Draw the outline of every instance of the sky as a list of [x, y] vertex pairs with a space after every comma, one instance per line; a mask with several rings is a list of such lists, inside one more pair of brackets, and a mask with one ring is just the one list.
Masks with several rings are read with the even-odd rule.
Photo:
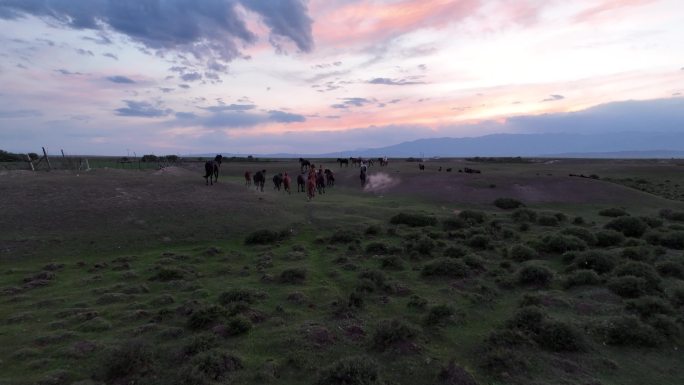
[[245, 154], [284, 153], [305, 154], [380, 147], [420, 138], [441, 137], [469, 137], [497, 133], [579, 132], [583, 133], [684, 131], [684, 11], [680, 0], [331, 0], [0, 0], [0, 149], [19, 152], [38, 152], [43, 145], [52, 153], [116, 155], [224, 153]]

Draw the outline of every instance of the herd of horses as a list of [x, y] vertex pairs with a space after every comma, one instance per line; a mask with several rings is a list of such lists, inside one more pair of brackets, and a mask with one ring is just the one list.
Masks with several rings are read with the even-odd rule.
[[[345, 158], [337, 158], [337, 162], [341, 168], [344, 164], [348, 168], [350, 161], [352, 164], [352, 166], [356, 166], [361, 167], [364, 163], [368, 166], [374, 166], [374, 161], [378, 162], [380, 166], [385, 167], [383, 166], [388, 166], [389, 162], [387, 157], [383, 157], [374, 159], [372, 158], [366, 159], [359, 157], [351, 157], [347, 159]], [[300, 158], [300, 163], [304, 159]]]

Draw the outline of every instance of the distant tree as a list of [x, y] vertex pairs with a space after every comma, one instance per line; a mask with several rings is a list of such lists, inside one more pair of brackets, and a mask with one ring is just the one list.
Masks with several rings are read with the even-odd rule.
[[8, 162], [23, 161], [25, 160], [25, 156], [18, 154], [12, 153], [2, 150], [0, 150], [0, 162]]
[[179, 159], [180, 158], [176, 155], [167, 155], [166, 158], [167, 161], [174, 163], [178, 161]]
[[157, 156], [150, 154], [146, 154], [148, 155], [143, 155], [143, 157], [141, 159], [142, 162], [154, 162], [158, 161], [159, 158]]

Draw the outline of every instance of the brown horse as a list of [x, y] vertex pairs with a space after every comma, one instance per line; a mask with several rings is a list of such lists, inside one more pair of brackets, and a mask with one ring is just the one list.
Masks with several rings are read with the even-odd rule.
[[305, 192], [305, 186], [306, 182], [305, 180], [304, 173], [298, 175], [297, 179], [298, 191], [299, 192]]
[[[213, 161], [209, 161], [205, 162], [205, 175], [204, 177], [206, 181], [206, 185], [212, 184], [215, 182], [217, 182], [219, 171], [220, 166], [222, 162], [223, 156], [217, 154]], [[213, 181], [212, 179], [213, 176]]]
[[291, 181], [291, 177], [285, 171], [282, 181], [284, 189], [288, 194], [291, 194], [291, 187], [290, 189]]
[[245, 181], [245, 185], [247, 186], [251, 186], [252, 182], [252, 178], [251, 173], [250, 171], [246, 171], [244, 175]]
[[315, 197], [316, 185], [317, 180], [316, 177], [316, 173], [314, 169], [310, 169], [308, 174], [307, 183], [307, 196], [308, 200], [310, 200]]

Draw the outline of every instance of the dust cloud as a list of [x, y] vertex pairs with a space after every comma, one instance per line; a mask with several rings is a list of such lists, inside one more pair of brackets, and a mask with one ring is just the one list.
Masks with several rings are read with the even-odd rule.
[[395, 186], [400, 182], [398, 178], [394, 178], [385, 173], [375, 173], [368, 176], [364, 190], [366, 192], [379, 192], [384, 191]]

